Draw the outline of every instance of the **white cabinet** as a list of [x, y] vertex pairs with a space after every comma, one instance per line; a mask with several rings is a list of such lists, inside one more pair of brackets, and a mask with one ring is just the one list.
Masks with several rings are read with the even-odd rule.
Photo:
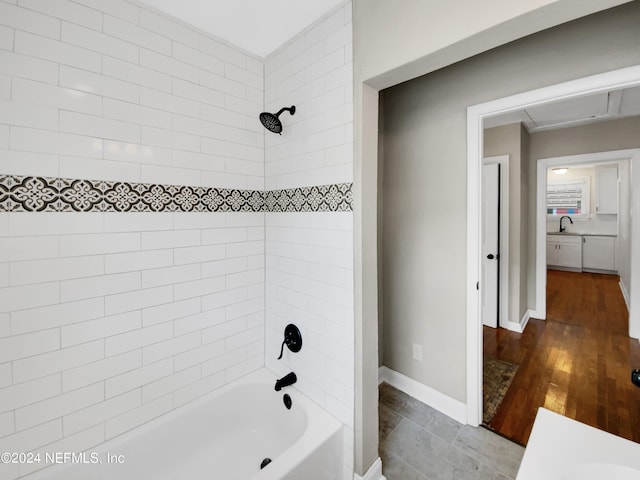
[[615, 271], [615, 238], [603, 236], [583, 236], [583, 256], [582, 263], [583, 269], [588, 269]]
[[547, 236], [546, 251], [547, 266], [557, 265], [558, 261], [558, 243], [555, 238], [556, 237]]
[[582, 266], [582, 237], [570, 235], [547, 235], [547, 265], [552, 268], [557, 267], [581, 270]]
[[595, 188], [596, 192], [595, 203], [595, 213], [600, 214], [618, 214], [618, 174], [616, 165], [608, 165], [597, 167], [595, 172], [596, 182]]
[[558, 258], [558, 266], [573, 268], [582, 268], [582, 248], [581, 237], [565, 236], [561, 236], [558, 246], [559, 255]]
[[547, 268], [580, 271], [584, 270], [604, 273], [611, 272], [616, 272], [616, 263], [615, 250], [616, 238], [612, 236], [584, 235], [557, 235], [549, 234], [547, 238]]

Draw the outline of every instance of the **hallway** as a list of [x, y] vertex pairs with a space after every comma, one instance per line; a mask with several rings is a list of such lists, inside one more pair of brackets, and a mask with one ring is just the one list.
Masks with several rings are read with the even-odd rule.
[[537, 409], [543, 407], [622, 437], [640, 442], [640, 390], [630, 382], [630, 373], [633, 368], [640, 368], [640, 342], [627, 336], [628, 312], [619, 288], [618, 276], [548, 270], [547, 279], [547, 321], [531, 319], [522, 334], [502, 329], [484, 328], [484, 353], [519, 366], [517, 373], [489, 426], [494, 431], [523, 445], [527, 444]]

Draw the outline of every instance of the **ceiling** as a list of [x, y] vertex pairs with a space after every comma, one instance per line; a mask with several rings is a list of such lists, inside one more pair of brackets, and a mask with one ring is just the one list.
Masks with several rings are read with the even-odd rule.
[[140, 0], [144, 3], [214, 35], [260, 57], [265, 57], [336, 6], [345, 0], [169, 0]]
[[640, 87], [626, 89], [600, 93], [536, 106], [485, 119], [483, 128], [488, 128], [515, 123], [522, 123], [529, 133], [588, 124], [640, 115]]

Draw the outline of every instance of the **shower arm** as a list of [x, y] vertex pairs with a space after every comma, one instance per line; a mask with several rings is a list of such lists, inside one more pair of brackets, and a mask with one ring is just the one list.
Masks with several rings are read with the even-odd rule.
[[295, 113], [295, 106], [291, 106], [293, 107], [284, 107], [279, 110], [275, 115], [277, 117], [278, 117], [285, 111], [289, 111], [291, 115], [294, 115]]

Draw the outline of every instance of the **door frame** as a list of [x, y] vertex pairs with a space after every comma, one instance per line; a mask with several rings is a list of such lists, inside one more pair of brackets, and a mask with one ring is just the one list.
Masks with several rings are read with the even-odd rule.
[[[476, 105], [467, 107], [467, 354], [467, 423], [474, 426], [479, 426], [482, 416], [482, 329], [478, 283], [480, 277], [481, 259], [480, 250], [481, 226], [479, 209], [482, 191], [480, 175], [483, 151], [483, 119], [533, 106], [611, 90], [640, 86], [640, 65], [634, 66], [582, 78], [502, 98]], [[632, 283], [630, 295], [631, 301], [631, 312], [640, 311], [640, 305], [632, 299], [640, 297], [640, 286]], [[640, 268], [640, 245], [635, 250], [632, 243], [631, 261], [632, 271]], [[632, 226], [632, 239], [640, 237], [633, 234], [636, 229], [640, 235], [640, 222], [635, 222]], [[637, 206], [640, 212], [640, 194], [632, 197], [632, 207]], [[632, 179], [640, 178], [640, 168], [632, 168]], [[630, 318], [634, 318], [638, 316], [635, 312]]]
[[492, 164], [496, 163], [500, 165], [500, 204], [499, 221], [500, 229], [499, 290], [499, 316], [498, 327], [502, 327], [512, 330], [516, 330], [516, 323], [508, 321], [508, 313], [509, 299], [508, 295], [509, 261], [509, 166], [510, 155], [500, 155], [498, 156], [484, 157], [482, 161], [482, 165]]
[[[547, 222], [546, 203], [547, 168], [560, 166], [608, 163], [625, 160], [640, 167], [640, 149], [626, 149], [622, 150], [609, 151], [539, 159], [537, 163], [536, 231], [536, 301], [535, 318], [546, 320], [546, 289], [547, 273], [546, 250], [546, 226]], [[629, 336], [638, 338], [640, 325], [632, 320], [631, 310], [629, 307]], [[640, 187], [631, 177], [630, 182], [630, 190], [632, 195], [635, 187], [635, 191], [640, 193]], [[626, 291], [622, 290], [627, 306], [631, 307]], [[633, 242], [631, 240], [631, 256], [633, 259]], [[618, 230], [620, 225], [620, 218], [618, 218]], [[629, 236], [633, 239], [633, 230]]]

